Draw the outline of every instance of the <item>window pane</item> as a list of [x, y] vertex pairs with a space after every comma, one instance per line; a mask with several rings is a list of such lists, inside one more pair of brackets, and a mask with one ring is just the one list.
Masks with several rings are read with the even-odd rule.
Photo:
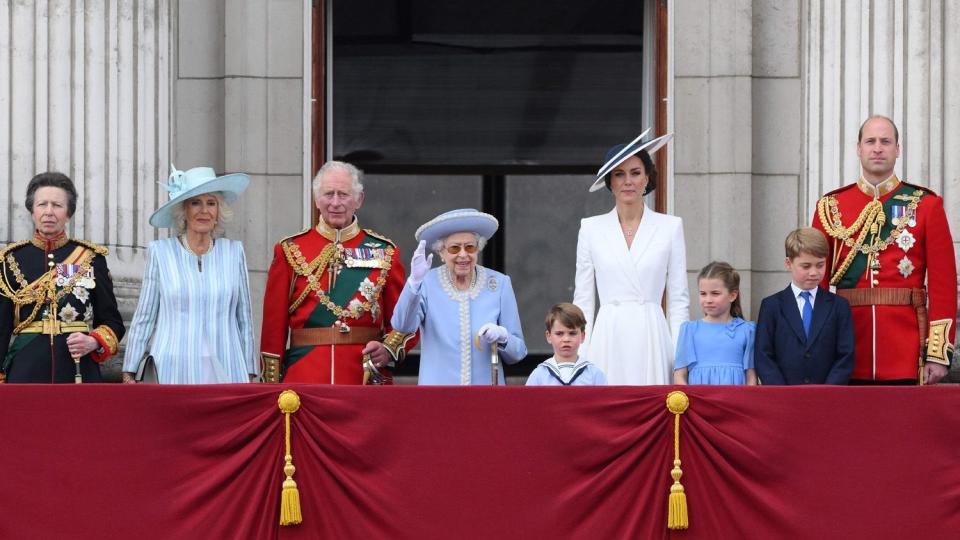
[[571, 3], [517, 1], [415, 0], [384, 6], [379, 2], [338, 2], [334, 3], [333, 128], [334, 155], [364, 164], [491, 166], [495, 165], [579, 165], [596, 163], [613, 140], [630, 140], [641, 128], [642, 1], [614, 0]]
[[[409, 273], [409, 263], [416, 245], [413, 235], [419, 226], [443, 212], [453, 209], [465, 207], [481, 208], [481, 178], [474, 176], [417, 176], [373, 174], [365, 176], [365, 199], [357, 214], [362, 228], [369, 228], [388, 237], [400, 247], [404, 269]], [[438, 257], [434, 257], [436, 267]]]
[[545, 342], [543, 321], [549, 308], [558, 302], [571, 302], [573, 295], [577, 239], [581, 218], [608, 212], [613, 208], [613, 197], [607, 190], [591, 193], [586, 190], [594, 178], [579, 176], [512, 176], [507, 178], [506, 243], [506, 272], [511, 278], [520, 309], [522, 324], [530, 354], [552, 355], [552, 348]]

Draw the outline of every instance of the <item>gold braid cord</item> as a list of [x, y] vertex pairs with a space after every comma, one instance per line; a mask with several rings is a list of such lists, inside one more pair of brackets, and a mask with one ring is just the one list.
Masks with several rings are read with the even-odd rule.
[[336, 252], [335, 244], [328, 244], [312, 262], [308, 263], [296, 244], [292, 242], [283, 242], [281, 245], [288, 262], [296, 275], [303, 277], [307, 280], [307, 286], [296, 300], [289, 307], [290, 315], [303, 303], [311, 291], [323, 294], [320, 284], [322, 276]]
[[[14, 305], [14, 316], [15, 320], [13, 333], [18, 334], [27, 326], [36, 320], [40, 310], [45, 304], [49, 297], [55, 306], [67, 295], [71, 294], [77, 280], [92, 272], [91, 261], [97, 252], [86, 250], [77, 260], [80, 271], [69, 277], [63, 285], [58, 288], [56, 283], [57, 275], [56, 269], [52, 268], [32, 283], [27, 282], [16, 260], [11, 253], [12, 249], [7, 248], [0, 272], [0, 294], [11, 300]], [[24, 320], [20, 321], [20, 308], [33, 304], [31, 312]], [[7, 268], [11, 272], [19, 287], [15, 287], [7, 280]]]
[[371, 295], [372, 299], [355, 305], [351, 308], [344, 308], [335, 304], [322, 288], [321, 283], [322, 274], [338, 252], [334, 244], [329, 244], [323, 248], [320, 255], [312, 262], [308, 263], [296, 244], [292, 242], [282, 242], [282, 248], [289, 264], [293, 269], [296, 275], [303, 277], [307, 280], [307, 286], [297, 299], [290, 306], [289, 313], [293, 313], [305, 300], [310, 292], [315, 292], [320, 303], [326, 307], [337, 317], [341, 319], [348, 317], [356, 319], [368, 312], [379, 299], [381, 291], [386, 281], [395, 250], [392, 246], [385, 249], [385, 268], [381, 270]]
[[[826, 196], [820, 199], [817, 204], [818, 218], [829, 236], [840, 241], [850, 249], [843, 261], [834, 271], [830, 279], [830, 285], [836, 285], [845, 274], [859, 252], [871, 259], [896, 241], [913, 217], [924, 191], [916, 190], [909, 196], [910, 200], [904, 216], [886, 239], [879, 239], [878, 236], [886, 221], [882, 203], [876, 198], [866, 205], [852, 225], [848, 228], [843, 225], [841, 213], [835, 196]], [[872, 240], [868, 242], [868, 234], [872, 236]]]
[[680, 481], [683, 473], [681, 466], [679, 442], [680, 438], [680, 416], [689, 408], [689, 398], [683, 391], [674, 391], [667, 394], [666, 405], [670, 413], [674, 414], [674, 459], [671, 474], [674, 482], [670, 490], [668, 505], [668, 529], [675, 530], [687, 529], [689, 525], [687, 503], [684, 488]]

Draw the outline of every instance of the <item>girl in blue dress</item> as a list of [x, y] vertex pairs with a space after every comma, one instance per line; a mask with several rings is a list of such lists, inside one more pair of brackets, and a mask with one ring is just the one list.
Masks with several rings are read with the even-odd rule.
[[739, 295], [740, 276], [727, 262], [712, 262], [702, 269], [698, 277], [699, 300], [704, 316], [701, 320], [685, 322], [681, 325], [675, 359], [674, 384], [754, 385], [758, 382], [753, 360], [755, 323], [744, 320]]

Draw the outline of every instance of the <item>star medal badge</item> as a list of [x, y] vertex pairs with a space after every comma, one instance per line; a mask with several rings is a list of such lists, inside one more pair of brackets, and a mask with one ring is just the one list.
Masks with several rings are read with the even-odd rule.
[[905, 230], [897, 237], [896, 241], [897, 245], [905, 252], [909, 251], [915, 244], [916, 240], [912, 233], [907, 230]]
[[914, 266], [911, 260], [905, 255], [899, 262], [898, 269], [902, 276], [906, 278], [910, 276], [914, 270]]

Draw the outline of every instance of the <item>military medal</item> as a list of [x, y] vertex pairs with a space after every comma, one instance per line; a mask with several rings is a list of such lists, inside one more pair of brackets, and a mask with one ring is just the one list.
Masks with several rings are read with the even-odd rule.
[[915, 244], [916, 240], [912, 233], [907, 230], [905, 230], [897, 237], [896, 241], [897, 245], [905, 252], [909, 251]]
[[57, 276], [56, 281], [57, 286], [62, 287], [66, 286], [70, 279], [79, 272], [79, 266], [76, 264], [56, 264], [56, 272]]
[[89, 292], [86, 288], [76, 284], [73, 288], [72, 293], [81, 303], [86, 304], [89, 298]]
[[904, 216], [905, 206], [895, 205], [891, 207], [891, 223], [895, 226], [899, 225]]
[[909, 277], [911, 275], [915, 268], [911, 260], [905, 255], [899, 262], [897, 267], [902, 276], [905, 278]]
[[385, 264], [386, 250], [380, 247], [360, 247], [356, 248], [345, 248], [344, 253], [345, 263], [347, 267], [358, 268], [376, 268], [389, 269], [389, 266]]

